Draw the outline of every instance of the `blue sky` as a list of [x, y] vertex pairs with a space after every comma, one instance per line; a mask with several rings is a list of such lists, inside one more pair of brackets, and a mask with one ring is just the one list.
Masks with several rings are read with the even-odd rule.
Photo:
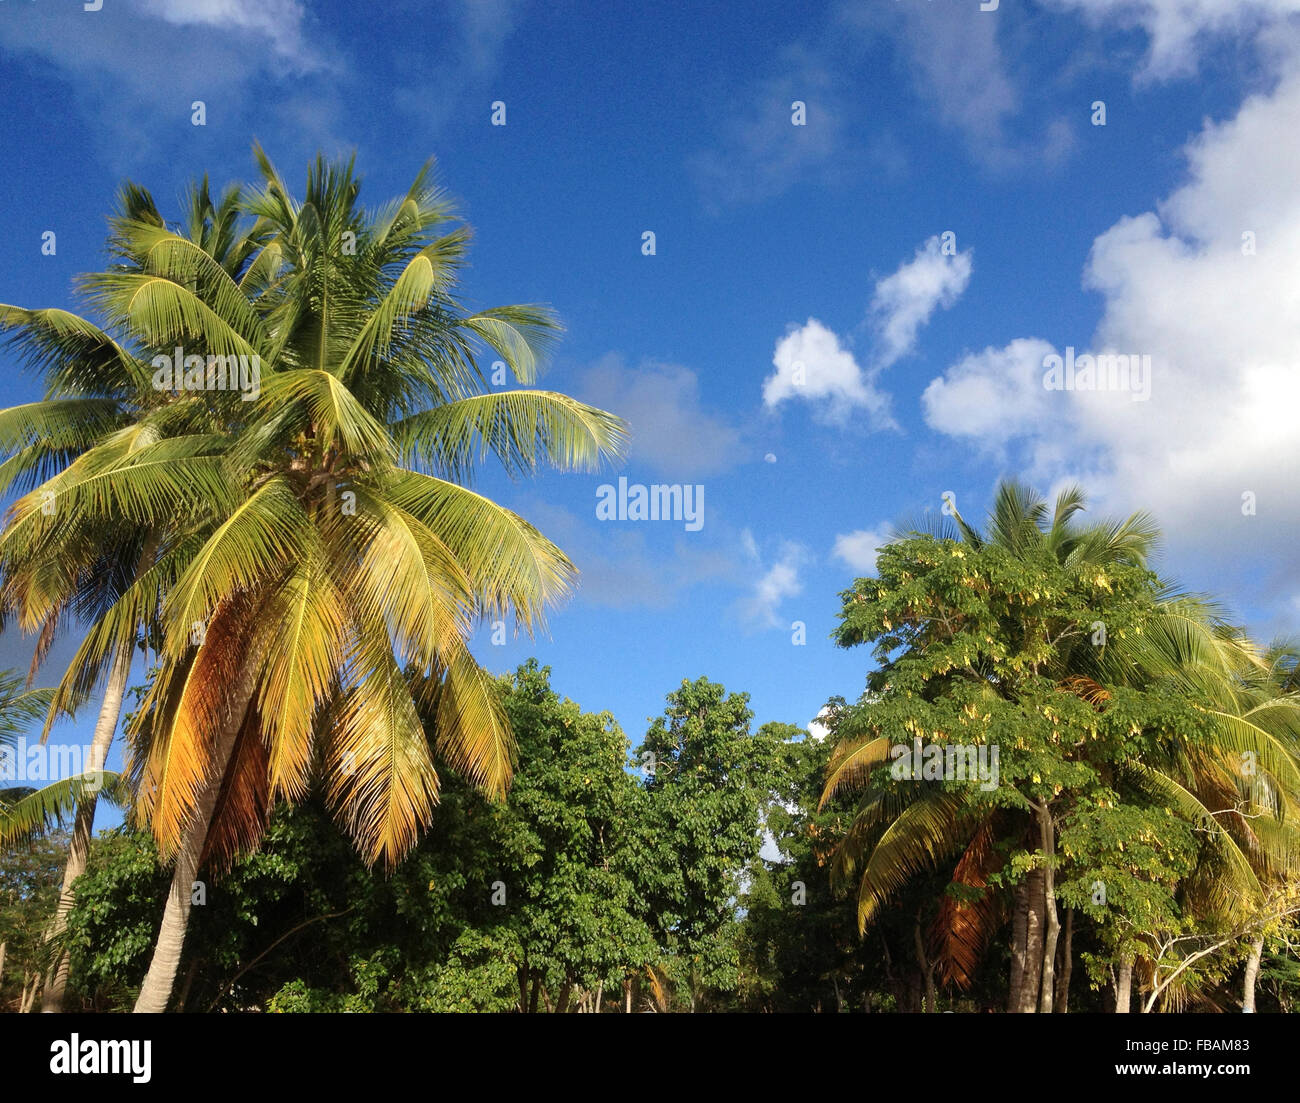
[[[1297, 401], [1300, 377], [1300, 0], [1005, 0], [988, 12], [975, 0], [881, 0], [859, 3], [596, 3], [487, 0], [369, 5], [268, 0], [103, 0], [102, 8], [2, 0], [0, 32], [6, 94], [0, 101], [0, 302], [71, 307], [71, 278], [100, 263], [105, 215], [121, 178], [138, 180], [172, 213], [186, 181], [206, 171], [217, 184], [252, 176], [251, 141], [260, 139], [289, 180], [301, 182], [311, 154], [356, 152], [368, 201], [399, 195], [429, 155], [477, 234], [462, 290], [469, 303], [550, 302], [568, 329], [541, 384], [600, 403], [630, 420], [634, 443], [622, 470], [598, 476], [549, 474], [517, 485], [486, 471], [481, 485], [555, 538], [584, 572], [576, 598], [552, 615], [547, 637], [495, 647], [485, 631], [475, 649], [489, 668], [507, 670], [533, 653], [554, 668], [554, 686], [590, 709], [611, 709], [635, 743], [672, 688], [702, 674], [751, 695], [757, 721], [810, 722], [830, 695], [858, 696], [870, 657], [830, 646], [838, 593], [871, 567], [874, 547], [896, 519], [939, 507], [950, 490], [964, 514], [982, 516], [999, 475], [1020, 475], [1045, 491], [1078, 479], [1101, 514], [1151, 508], [1169, 535], [1162, 568], [1191, 587], [1213, 590], [1265, 638], [1300, 623]], [[595, 520], [596, 487], [616, 478], [704, 487], [705, 524]], [[1151, 356], [1150, 394], [1045, 390], [1043, 359], [1067, 349]], [[0, 362], [4, 404], [36, 398], [37, 383]], [[26, 667], [32, 645], [8, 632], [0, 662]], [[62, 739], [88, 738], [90, 719], [67, 726]], [[44, 231], [57, 233], [57, 255], [41, 255]], [[506, 103], [506, 126], [490, 125], [494, 101]], [[201, 99], [207, 125], [190, 122]]]

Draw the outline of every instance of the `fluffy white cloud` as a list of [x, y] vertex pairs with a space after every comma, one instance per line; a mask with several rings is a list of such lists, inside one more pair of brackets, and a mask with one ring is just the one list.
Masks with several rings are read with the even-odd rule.
[[1040, 339], [1016, 339], [1003, 348], [990, 348], [968, 355], [928, 385], [922, 397], [925, 420], [931, 427], [951, 435], [977, 438], [990, 445], [1009, 436], [1032, 430], [1051, 414], [1051, 399], [1055, 396], [1043, 388], [1043, 359], [1055, 351], [1052, 345]]
[[[1152, 212], [1121, 220], [1094, 241], [1084, 283], [1103, 295], [1103, 313], [1091, 345], [1097, 349], [1152, 356], [1151, 400], [1136, 402], [1125, 392], [1044, 392], [1041, 383], [1042, 340], [1024, 340], [968, 358], [930, 385], [924, 396], [926, 419], [936, 428], [993, 446], [1017, 434], [1031, 445], [1033, 476], [1043, 483], [1075, 469], [1088, 472], [1088, 485], [1108, 509], [1151, 508], [1177, 547], [1199, 550], [1222, 568], [1245, 570], [1251, 565], [1276, 571], [1279, 581], [1300, 563], [1300, 436], [1294, 425], [1300, 400], [1300, 194], [1295, 187], [1296, 120], [1300, 117], [1300, 57], [1295, 57], [1270, 94], [1252, 96], [1226, 123], [1211, 123], [1187, 146], [1188, 180]], [[1247, 493], [1256, 511], [1242, 510]]]
[[939, 307], [951, 307], [966, 288], [971, 274], [971, 252], [945, 256], [938, 235], [921, 244], [912, 259], [876, 283], [868, 313], [877, 337], [877, 350], [869, 366], [864, 367], [842, 339], [814, 317], [801, 326], [794, 326], [777, 342], [773, 356], [774, 373], [763, 382], [763, 404], [772, 409], [787, 399], [801, 398], [811, 403], [822, 420], [842, 424], [858, 409], [866, 412], [874, 429], [894, 427], [888, 396], [875, 386], [878, 374], [914, 349], [918, 333]]
[[963, 253], [944, 255], [939, 236], [933, 236], [918, 248], [913, 259], [876, 284], [870, 311], [872, 322], [879, 336], [879, 347], [875, 360], [877, 368], [887, 367], [913, 351], [920, 328], [927, 323], [937, 308], [950, 308], [967, 288], [972, 271], [972, 254], [970, 249]]
[[891, 424], [887, 397], [876, 389], [871, 379], [850, 351], [842, 345], [838, 336], [815, 318], [810, 318], [803, 326], [793, 327], [776, 345], [772, 361], [776, 370], [763, 384], [763, 401], [771, 409], [787, 399], [799, 397], [814, 403], [821, 415], [828, 421], [844, 422], [856, 408], [867, 410], [876, 426]]
[[860, 530], [836, 536], [831, 554], [842, 561], [855, 571], [874, 572], [876, 568], [876, 559], [879, 548], [889, 542], [889, 529], [882, 525], [874, 529]]

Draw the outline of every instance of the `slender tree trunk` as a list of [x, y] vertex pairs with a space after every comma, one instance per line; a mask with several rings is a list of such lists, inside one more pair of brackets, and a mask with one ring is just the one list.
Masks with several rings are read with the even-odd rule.
[[176, 1003], [176, 1013], [183, 1013], [186, 1008], [193, 984], [201, 963], [200, 958], [196, 956], [191, 962], [187, 970], [185, 979]]
[[1257, 977], [1261, 966], [1264, 939], [1262, 935], [1256, 937], [1251, 944], [1250, 953], [1246, 963], [1245, 970], [1242, 1011], [1247, 1014], [1256, 1012], [1255, 990]]
[[[97, 794], [85, 793], [77, 802], [74, 825], [56, 913], [45, 935], [46, 942], [59, 937], [66, 928], [67, 916], [74, 902], [73, 884], [85, 872], [97, 805]], [[86, 768], [87, 772], [102, 770], [118, 724], [133, 655], [133, 646], [122, 646], [111, 661], [110, 671], [93, 736]], [[44, 991], [41, 1009], [43, 1013], [58, 1013], [63, 1010], [71, 955], [65, 951], [60, 954]]]
[[1067, 908], [1061, 970], [1057, 988], [1058, 997], [1054, 1010], [1058, 1013], [1068, 1013], [1069, 995], [1069, 988], [1072, 971], [1072, 944], [1074, 908]]
[[599, 981], [594, 1000], [594, 1013], [597, 1014], [601, 1013], [603, 997], [603, 979]]
[[1054, 879], [1055, 835], [1050, 810], [1045, 799], [1037, 809], [1040, 832], [1040, 843], [1045, 859], [1043, 871], [1043, 881], [1045, 928], [1042, 955], [1041, 995], [1039, 1009], [1040, 1013], [1049, 1014], [1053, 1011], [1056, 951], [1060, 928], [1056, 899]]
[[534, 976], [528, 1006], [528, 1012], [535, 1015], [537, 1012], [541, 991], [541, 982], [539, 976]]
[[1116, 1000], [1115, 1013], [1130, 1013], [1133, 961], [1131, 957], [1126, 957], [1120, 961], [1118, 975], [1116, 983]]
[[177, 855], [169, 893], [153, 956], [134, 1009], [138, 1013], [163, 1013], [169, 1003], [181, 958], [192, 902], [192, 895], [211, 821], [235, 744], [245, 719], [256, 685], [264, 649], [258, 648], [242, 664], [232, 689], [228, 708], [214, 748], [212, 771], [204, 783], [193, 818], [186, 829]]
[[933, 976], [933, 968], [929, 961], [925, 951], [921, 928], [920, 913], [918, 910], [914, 925], [914, 947], [925, 995], [921, 1005], [921, 1012], [937, 1013], [937, 1000], [936, 989]]
[[1019, 1010], [1020, 998], [1024, 980], [1029, 909], [1028, 884], [1023, 882], [1015, 889], [1012, 921], [1011, 968], [1006, 1011], [1011, 1014]]
[[1025, 965], [1021, 986], [1018, 1012], [1023, 1013], [1035, 1013], [1039, 1004], [1040, 986], [1043, 970], [1044, 930], [1044, 870], [1035, 868], [1026, 877], [1028, 908], [1026, 916]]
[[630, 977], [624, 980], [624, 1010], [626, 1014], [632, 1014], [632, 981]]
[[554, 1009], [557, 1014], [567, 1013], [572, 985], [572, 981], [567, 975], [558, 993]]

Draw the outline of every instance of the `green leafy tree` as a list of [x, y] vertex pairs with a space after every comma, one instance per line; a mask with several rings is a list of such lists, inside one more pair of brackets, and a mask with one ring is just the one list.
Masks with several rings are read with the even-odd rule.
[[[468, 312], [454, 296], [455, 277], [469, 238], [425, 168], [404, 197], [376, 211], [362, 208], [352, 164], [314, 163], [300, 203], [259, 149], [260, 187], [237, 194], [225, 218], [197, 242], [167, 226], [141, 188], [112, 223], [113, 266], [81, 281], [102, 328], [60, 317], [62, 329], [83, 335], [127, 387], [142, 387], [140, 368], [180, 347], [213, 377], [213, 361], [255, 366], [257, 389], [189, 387], [189, 372], [161, 413], [134, 422], [13, 505], [7, 530], [40, 547], [45, 534], [75, 518], [89, 531], [100, 519], [130, 519], [163, 532], [167, 565], [126, 588], [95, 626], [103, 640], [133, 633], [142, 606], [158, 602], [160, 669], [132, 736], [138, 806], [175, 871], [152, 968], [141, 991], [140, 1010], [164, 1010], [171, 995], [200, 865], [221, 866], [258, 841], [276, 799], [297, 800], [318, 785], [367, 860], [392, 865], [412, 846], [437, 797], [438, 783], [418, 708], [434, 709], [439, 754], [489, 791], [501, 794], [511, 773], [511, 738], [492, 685], [465, 645], [476, 621], [509, 617], [529, 631], [574, 580], [572, 563], [526, 521], [466, 487], [473, 466], [490, 453], [514, 475], [545, 464], [588, 469], [619, 450], [624, 435], [619, 419], [550, 391], [489, 388], [476, 360], [486, 348], [527, 385], [535, 380], [540, 351], [557, 327], [546, 310], [521, 305]], [[194, 503], [195, 515], [176, 525], [176, 499]], [[419, 671], [414, 688], [402, 672], [407, 663]], [[226, 239], [244, 242], [227, 263]]]
[[723, 686], [700, 678], [667, 695], [666, 713], [654, 721], [635, 757], [645, 771], [646, 810], [641, 825], [639, 872], [643, 895], [664, 958], [662, 964], [675, 987], [686, 994], [686, 1005], [694, 1012], [705, 992], [734, 990], [739, 982], [740, 951], [736, 901], [761, 847], [761, 812], [770, 797], [772, 774], [780, 754], [778, 737], [772, 732], [749, 733], [752, 715], [746, 694], [728, 694]]
[[[862, 701], [840, 713], [826, 796], [854, 787], [865, 790], [853, 825], [837, 852], [837, 873], [859, 881], [859, 927], [866, 929], [884, 903], [922, 870], [950, 870], [950, 886], [935, 922], [943, 974], [966, 985], [993, 933], [1011, 919], [1009, 1008], [1053, 1011], [1058, 956], [1068, 977], [1070, 924], [1062, 947], [1057, 883], [1071, 871], [1062, 844], [1071, 843], [1090, 885], [1100, 869], [1128, 870], [1119, 831], [1095, 831], [1086, 811], [1134, 806], [1143, 809], [1155, 836], [1156, 881], [1191, 888], [1177, 829], [1160, 832], [1161, 817], [1202, 827], [1198, 864], [1206, 903], [1216, 905], [1258, 886], [1242, 846], [1213, 791], [1238, 753], [1248, 751], [1270, 780], [1244, 779], [1247, 809], [1281, 820], [1278, 792], [1294, 791], [1294, 756], [1258, 714], [1244, 721], [1233, 682], [1246, 650], [1191, 601], [1174, 599], [1145, 564], [1155, 530], [1142, 514], [1115, 524], [1077, 524], [1082, 495], [1066, 490], [1052, 508], [1015, 483], [1002, 486], [985, 535], [957, 516], [952, 531], [904, 535], [880, 552], [877, 578], [859, 579], [845, 595], [837, 639], [844, 647], [872, 641], [878, 663]], [[953, 771], [950, 747], [966, 761], [1000, 751], [999, 778], [988, 784]], [[932, 773], [919, 762], [899, 771], [898, 749], [941, 766]], [[1285, 728], [1291, 714], [1279, 708], [1272, 719]], [[1137, 903], [1122, 892], [1110, 910]], [[1137, 926], [1150, 919], [1139, 911], [1126, 917]]]

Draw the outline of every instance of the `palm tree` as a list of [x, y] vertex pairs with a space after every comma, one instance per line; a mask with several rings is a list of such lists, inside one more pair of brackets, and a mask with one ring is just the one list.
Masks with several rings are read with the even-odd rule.
[[[1150, 613], [1147, 630], [1099, 649], [1091, 644], [1088, 626], [1068, 627], [1050, 642], [1043, 670], [1062, 687], [1101, 708], [1109, 698], [1101, 683], [1141, 686], [1169, 677], [1205, 700], [1214, 740], [1208, 750], [1185, 744], [1168, 747], [1163, 760], [1125, 764], [1128, 782], [1207, 827], [1207, 874], [1196, 882], [1202, 905], [1217, 907], [1254, 896], [1259, 887], [1249, 853], [1276, 862], [1287, 858], [1287, 837], [1273, 828], [1300, 787], [1292, 736], [1300, 730], [1296, 699], [1278, 699], [1264, 707], [1250, 691], [1244, 674], [1258, 665], [1245, 638], [1221, 625], [1205, 602], [1165, 592]], [[1033, 805], [1031, 813], [1015, 815], [974, 801], [969, 791], [890, 785], [866, 790], [849, 833], [836, 852], [833, 869], [840, 878], [859, 877], [858, 925], [864, 931], [882, 904], [917, 872], [955, 858], [954, 881], [982, 888], [1003, 858], [994, 843], [1010, 837], [1040, 856], [1014, 895], [1010, 1010], [1053, 1010], [1055, 991], [1054, 960], [1060, 929], [1054, 883], [1056, 820], [1046, 799]], [[1081, 526], [1074, 519], [1085, 503], [1078, 489], [1064, 490], [1052, 507], [1030, 491], [1010, 481], [999, 486], [986, 535], [955, 514], [953, 527], [930, 533], [981, 548], [990, 545], [1028, 564], [1040, 557], [1079, 577], [1099, 577], [1120, 566], [1145, 567], [1158, 533], [1147, 515], [1135, 514], [1120, 523]], [[962, 904], [945, 897], [936, 925], [942, 940], [941, 964], [950, 980], [966, 981], [991, 933], [1007, 916], [991, 890], [979, 902]], [[894, 739], [870, 726], [841, 740], [829, 769], [822, 803], [838, 792], [862, 787], [888, 755]], [[1229, 773], [1246, 753], [1254, 755], [1261, 768], [1257, 778], [1238, 785]], [[1223, 813], [1222, 796], [1242, 790], [1240, 811]], [[922, 644], [935, 627], [918, 623], [907, 627]]]
[[[30, 492], [8, 515], [0, 539], [0, 612], [16, 614], [21, 628], [39, 633], [29, 682], [70, 614], [92, 626], [50, 703], [43, 739], [59, 715], [73, 713], [107, 678], [86, 768], [97, 776], [106, 761], [119, 720], [137, 640], [156, 626], [160, 595], [175, 576], [177, 562], [165, 533], [182, 527], [189, 511], [157, 497], [159, 488], [181, 495], [189, 481], [197, 488], [214, 484], [213, 450], [202, 446], [211, 408], [196, 399], [166, 395], [153, 386], [148, 349], [68, 312], [0, 306], [0, 330], [10, 348], [43, 376], [47, 395], [40, 401], [0, 411], [0, 445], [9, 456], [0, 469], [0, 493], [19, 486]], [[166, 247], [204, 253], [229, 272], [243, 266], [253, 245], [236, 226], [238, 189], [230, 189], [214, 204], [206, 180], [191, 190], [181, 235]], [[99, 786], [77, 786], [76, 811], [58, 909], [48, 936], [58, 938], [73, 902], [73, 886], [86, 864]], [[133, 253], [118, 228], [145, 222], [161, 228], [164, 223], [148, 194], [128, 184], [119, 195], [110, 242], [126, 270], [146, 271], [147, 257]], [[64, 953], [44, 986], [43, 1011], [61, 1011], [69, 959]]]
[[[511, 773], [512, 740], [492, 683], [467, 650], [468, 634], [483, 619], [510, 619], [530, 633], [543, 624], [544, 608], [565, 596], [576, 572], [565, 555], [526, 521], [468, 486], [473, 467], [490, 453], [514, 476], [548, 462], [564, 469], [592, 468], [623, 446], [620, 419], [553, 392], [532, 389], [541, 352], [558, 327], [544, 308], [517, 306], [467, 311], [452, 293], [469, 236], [424, 167], [405, 196], [375, 212], [361, 208], [352, 164], [313, 163], [300, 204], [259, 148], [260, 186], [236, 204], [252, 225], [224, 232], [253, 244], [233, 271], [153, 217], [123, 217], [114, 222], [115, 247], [126, 263], [82, 280], [91, 303], [137, 356], [178, 347], [205, 357], [243, 356], [260, 368], [260, 397], [250, 402], [237, 392], [202, 392], [171, 403], [133, 432], [153, 430], [151, 465], [104, 456], [119, 502], [69, 489], [88, 516], [127, 505], [151, 521], [165, 522], [161, 504], [185, 506], [162, 534], [161, 569], [147, 586], [130, 586], [96, 624], [105, 639], [134, 621], [144, 590], [159, 600], [158, 669], [129, 735], [138, 812], [175, 868], [162, 927], [136, 1010], [165, 1010], [182, 948], [194, 881], [202, 864], [220, 865], [259, 839], [271, 801], [298, 798], [318, 784], [366, 860], [392, 865], [411, 847], [437, 799], [436, 754], [492, 792], [502, 793]], [[477, 363], [484, 347], [510, 367], [523, 388], [492, 390]], [[14, 503], [11, 525], [45, 531], [37, 496]], [[170, 461], [188, 461], [184, 492], [169, 479]], [[418, 719], [427, 709], [435, 718], [432, 749]]]

